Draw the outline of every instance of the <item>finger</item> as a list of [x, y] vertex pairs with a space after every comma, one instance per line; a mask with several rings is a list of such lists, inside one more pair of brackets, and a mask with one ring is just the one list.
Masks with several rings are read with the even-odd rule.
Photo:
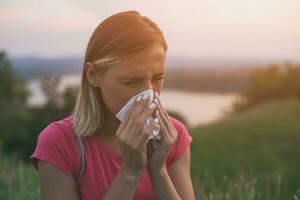
[[150, 138], [153, 133], [153, 131], [157, 128], [159, 121], [158, 117], [157, 119], [156, 117], [151, 123], [142, 133], [138, 138], [139, 144], [141, 148], [145, 147]]
[[[135, 106], [131, 106], [129, 110], [130, 110], [130, 112], [128, 111], [126, 114], [128, 113], [128, 114], [125, 121], [125, 123], [126, 127], [129, 122], [129, 118], [130, 119], [133, 112], [135, 111], [137, 112], [136, 114], [137, 116], [140, 111], [141, 113], [141, 109], [142, 111], [145, 106], [146, 102], [146, 101], [143, 96], [139, 96], [134, 102]], [[134, 115], [133, 117], [135, 117]]]
[[162, 112], [163, 112], [164, 115], [167, 120], [168, 121], [169, 121], [168, 125], [174, 130], [176, 130], [170, 117], [168, 113], [164, 107], [163, 107], [161, 102], [160, 99], [161, 98], [156, 98], [158, 103], [160, 106], [158, 107], [160, 107]]
[[141, 132], [141, 127], [136, 125], [133, 127], [134, 123], [135, 124], [140, 122], [136, 122], [136, 120], [140, 114], [145, 108], [146, 104], [147, 106], [149, 102], [149, 96], [148, 94], [146, 95], [140, 96], [136, 99], [135, 104], [132, 109], [131, 112], [127, 115], [126, 120], [126, 124], [122, 127], [120, 127], [124, 129], [122, 130], [124, 131], [120, 131], [119, 136], [121, 138], [125, 138], [129, 139], [130, 135], [136, 135]]
[[[132, 104], [128, 110], [125, 114], [123, 119], [120, 125], [119, 129], [123, 130], [127, 129], [128, 131], [128, 126], [130, 129], [131, 125], [129, 125], [129, 119], [130, 119], [132, 114], [137, 107], [139, 105], [142, 98], [142, 96], [139, 96], [139, 97], [135, 99], [135, 100]], [[117, 135], [127, 132], [125, 131], [117, 131]]]
[[151, 103], [150, 105], [146, 107], [143, 113], [137, 118], [132, 126], [131, 133], [129, 137], [133, 137], [134, 138], [138, 137], [141, 132], [143, 129], [147, 119], [153, 114], [156, 108], [155, 105], [155, 103]]
[[169, 121], [168, 114], [164, 108], [163, 107], [157, 92], [155, 92], [155, 93], [154, 97], [155, 95], [154, 101], [157, 102], [155, 103], [159, 105], [158, 109], [160, 107], [163, 113], [163, 117], [164, 115]]
[[138, 102], [136, 99], [131, 106], [125, 114], [120, 126], [122, 126], [122, 128], [125, 128], [127, 124], [131, 114], [136, 107], [138, 103]]
[[164, 141], [169, 142], [171, 138], [172, 137], [168, 134], [169, 132], [166, 127], [161, 118], [159, 114], [156, 112], [155, 115], [159, 120], [160, 132], [160, 134]]
[[146, 106], [148, 105], [149, 101], [149, 96], [147, 93], [143, 95], [143, 96], [136, 107], [132, 112], [130, 117], [129, 118], [128, 122], [128, 126], [132, 127], [135, 122], [139, 117], [143, 111], [144, 111]]
[[[167, 126], [163, 127], [167, 130], [166, 133], [171, 139], [172, 142], [173, 139], [176, 140], [178, 134], [176, 129], [174, 128], [170, 131], [165, 127]], [[161, 120], [160, 116], [159, 115], [157, 111], [155, 114], [155, 116], [156, 116]]]
[[154, 101], [157, 107], [157, 109], [161, 119], [165, 125], [165, 126], [167, 129], [167, 130], [171, 131], [172, 129], [171, 123], [172, 123], [170, 119], [169, 118], [168, 114], [165, 114], [163, 107], [159, 103], [156, 97]]
[[169, 116], [167, 112], [163, 107], [160, 99], [157, 92], [156, 91], [155, 96], [157, 98], [154, 98], [161, 108], [163, 113], [166, 118], [167, 119], [171, 122], [169, 118]]
[[140, 120], [140, 121], [145, 123], [146, 120], [153, 115], [153, 114], [156, 110], [156, 105], [153, 101], [150, 105], [145, 108], [143, 113], [139, 116], [138, 120]]

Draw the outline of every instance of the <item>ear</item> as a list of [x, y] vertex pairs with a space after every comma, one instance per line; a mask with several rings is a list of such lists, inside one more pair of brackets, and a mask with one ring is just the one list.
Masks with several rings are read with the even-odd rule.
[[94, 87], [99, 87], [101, 86], [100, 81], [100, 77], [98, 73], [94, 64], [90, 62], [87, 62], [85, 66], [86, 74], [88, 82], [89, 80], [90, 85], [92, 85]]

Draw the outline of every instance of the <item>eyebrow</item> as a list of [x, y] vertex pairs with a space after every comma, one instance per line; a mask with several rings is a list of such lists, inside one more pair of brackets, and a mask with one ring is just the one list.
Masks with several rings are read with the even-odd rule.
[[[145, 78], [142, 76], [135, 76], [133, 77], [122, 77], [119, 79], [124, 80], [141, 80]], [[162, 72], [154, 75], [155, 77], [164, 75], [165, 73], [166, 72]]]

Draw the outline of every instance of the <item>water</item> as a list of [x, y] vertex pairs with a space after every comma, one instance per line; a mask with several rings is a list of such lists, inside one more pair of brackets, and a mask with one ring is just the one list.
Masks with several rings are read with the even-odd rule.
[[[198, 125], [203, 125], [211, 123], [219, 119], [223, 116], [224, 111], [229, 110], [233, 102], [237, 96], [236, 94], [229, 94], [227, 95], [215, 93], [201, 93], [185, 92], [174, 90], [170, 90], [164, 89], [161, 93], [160, 97], [163, 105], [167, 110], [174, 111], [178, 113], [183, 116], [191, 127]], [[39, 80], [31, 80], [28, 84], [28, 89], [32, 92], [32, 96], [29, 99], [28, 103], [32, 105], [41, 105], [45, 102], [45, 98], [39, 86]], [[58, 90], [63, 91], [66, 87], [70, 86], [79, 85], [82, 76], [78, 75], [67, 75], [62, 77]]]

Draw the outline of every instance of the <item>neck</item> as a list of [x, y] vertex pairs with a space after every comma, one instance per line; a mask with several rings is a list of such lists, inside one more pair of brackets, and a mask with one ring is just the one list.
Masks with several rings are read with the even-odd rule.
[[96, 134], [99, 136], [104, 137], [115, 137], [115, 134], [121, 122], [114, 116], [112, 112], [107, 109], [105, 105], [104, 111], [103, 115], [104, 117], [102, 125], [99, 130]]

